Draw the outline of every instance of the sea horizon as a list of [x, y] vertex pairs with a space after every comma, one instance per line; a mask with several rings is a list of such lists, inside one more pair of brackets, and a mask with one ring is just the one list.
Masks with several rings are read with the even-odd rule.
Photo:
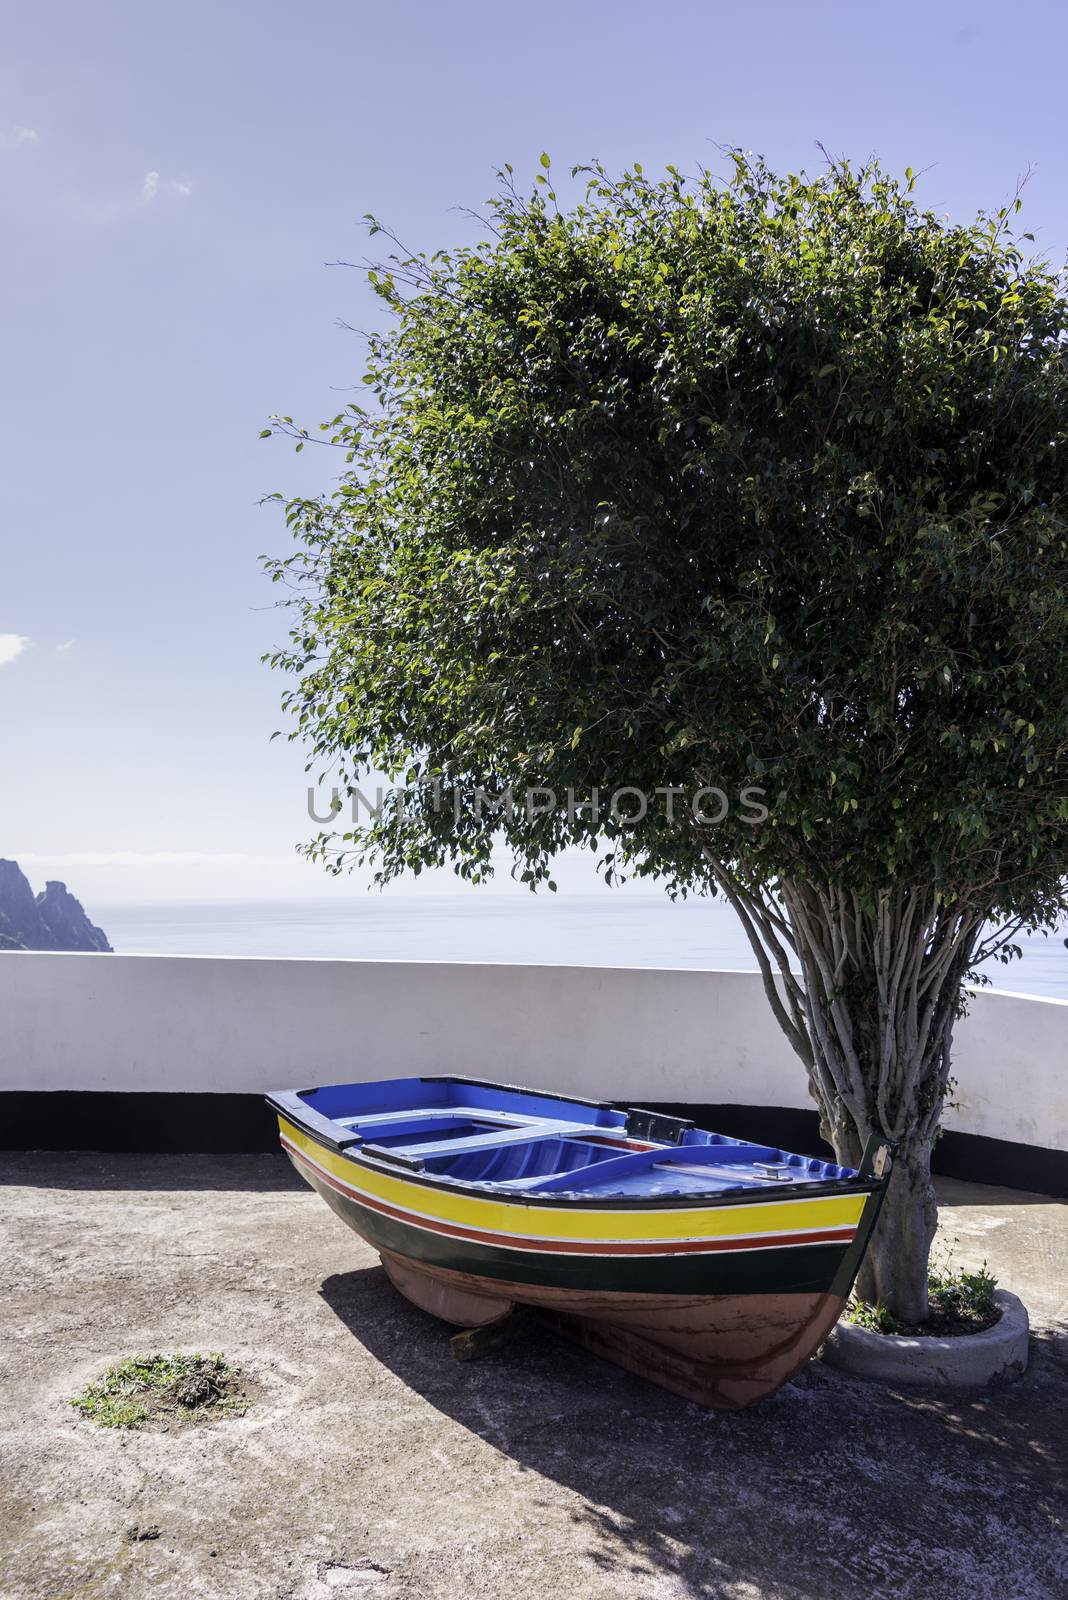
[[[736, 915], [724, 902], [703, 897], [672, 902], [664, 896], [637, 891], [526, 896], [490, 890], [384, 894], [330, 899], [251, 899], [95, 904], [91, 917], [106, 933], [116, 953], [289, 958], [437, 961], [701, 970], [757, 971], [757, 963]], [[1068, 957], [1062, 929], [1051, 935], [1020, 936], [1021, 958], [1005, 963], [987, 961], [982, 971], [995, 989], [1068, 1000]]]

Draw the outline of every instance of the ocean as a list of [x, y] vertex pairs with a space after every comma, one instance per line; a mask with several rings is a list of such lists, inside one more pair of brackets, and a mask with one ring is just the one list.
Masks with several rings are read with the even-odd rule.
[[[119, 953], [518, 963], [700, 969], [756, 970], [756, 964], [735, 914], [721, 901], [702, 899], [671, 902], [664, 896], [634, 891], [527, 896], [474, 889], [459, 893], [380, 893], [324, 899], [93, 906], [92, 914]], [[1052, 937], [1023, 937], [1023, 957], [1006, 964], [987, 962], [986, 971], [994, 988], [1068, 999], [1068, 955], [1062, 930]]]

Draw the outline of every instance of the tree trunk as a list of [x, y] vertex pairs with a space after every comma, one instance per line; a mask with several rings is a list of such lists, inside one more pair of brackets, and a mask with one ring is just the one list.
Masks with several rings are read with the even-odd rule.
[[[928, 1265], [930, 1249], [937, 1228], [937, 1206], [930, 1173], [931, 1145], [899, 1147], [880, 1218], [860, 1268], [855, 1285], [856, 1296], [870, 1304], [885, 1306], [898, 1319], [907, 1323], [923, 1323], [928, 1315]], [[834, 1139], [836, 1157], [842, 1165], [858, 1166], [861, 1146], [855, 1136]]]
[[847, 1165], [856, 1166], [871, 1131], [897, 1142], [895, 1165], [880, 1219], [855, 1285], [861, 1299], [880, 1304], [901, 1321], [919, 1323], [927, 1319], [928, 1261], [938, 1217], [929, 1166], [949, 1077], [952, 1028], [962, 1004], [962, 988], [979, 928], [974, 918], [944, 904], [939, 896], [898, 891], [868, 908], [841, 890], [822, 891], [807, 883], [781, 886], [794, 946], [804, 977], [803, 1021], [810, 1062], [810, 1087], [820, 1109], [823, 1132]]
[[963, 1008], [964, 980], [972, 964], [984, 918], [982, 911], [931, 889], [895, 888], [867, 902], [841, 886], [782, 880], [774, 888], [746, 886], [710, 854], [714, 874], [740, 916], [756, 954], [773, 1011], [808, 1072], [810, 1091], [821, 1113], [821, 1131], [842, 1164], [855, 1167], [872, 1132], [897, 1144], [895, 1165], [879, 1223], [856, 1281], [859, 1296], [906, 1322], [923, 1322], [927, 1315], [928, 1261], [937, 1215], [929, 1167], [949, 1077], [953, 1024]]

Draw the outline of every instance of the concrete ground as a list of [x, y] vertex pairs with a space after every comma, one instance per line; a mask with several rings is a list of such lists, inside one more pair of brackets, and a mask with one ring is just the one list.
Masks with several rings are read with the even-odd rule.
[[[1026, 1298], [1036, 1327], [1030, 1372], [1016, 1383], [978, 1395], [883, 1390], [814, 1363], [774, 1399], [749, 1412], [716, 1415], [668, 1395], [538, 1331], [483, 1362], [454, 1363], [444, 1328], [397, 1297], [370, 1252], [274, 1157], [36, 1155], [0, 1156], [0, 1589], [3, 1600], [194, 1600], [341, 1600], [366, 1594], [385, 1600], [688, 1600], [1055, 1600], [1068, 1593], [1068, 1207], [1031, 1195], [945, 1183], [943, 1230], [959, 1265], [988, 1261], [1003, 1283]], [[219, 1348], [246, 1368], [259, 1394], [246, 1416], [152, 1433], [101, 1430], [68, 1407], [68, 1398], [106, 1365], [127, 1353]]]

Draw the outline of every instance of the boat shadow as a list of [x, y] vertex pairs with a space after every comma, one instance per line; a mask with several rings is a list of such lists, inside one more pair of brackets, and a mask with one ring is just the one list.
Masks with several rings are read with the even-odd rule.
[[[1020, 1381], [977, 1397], [939, 1391], [886, 1391], [813, 1362], [772, 1398], [744, 1412], [711, 1412], [623, 1372], [538, 1326], [479, 1361], [456, 1362], [447, 1344], [452, 1330], [404, 1301], [377, 1266], [327, 1277], [321, 1297], [357, 1341], [428, 1405], [520, 1466], [568, 1493], [566, 1514], [586, 1535], [588, 1560], [624, 1594], [652, 1573], [669, 1580], [671, 1595], [734, 1600], [745, 1594], [846, 1597], [872, 1592], [950, 1596], [988, 1592], [960, 1587], [962, 1573], [976, 1574], [979, 1508], [1007, 1501], [1016, 1508], [1011, 1537], [1018, 1576], [1033, 1571], [1037, 1586], [1048, 1579], [1051, 1519], [1066, 1487], [1057, 1483], [1068, 1379], [1068, 1331], [1035, 1339], [1031, 1369]], [[555, 1493], [547, 1528], [561, 1511]]]

